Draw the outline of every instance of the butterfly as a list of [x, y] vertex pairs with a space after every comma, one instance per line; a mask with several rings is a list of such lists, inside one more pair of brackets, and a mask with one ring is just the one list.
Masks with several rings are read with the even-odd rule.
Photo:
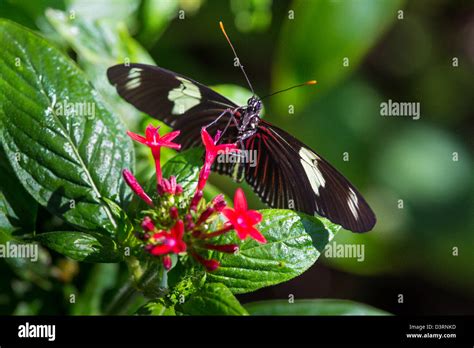
[[[365, 200], [355, 187], [327, 161], [309, 147], [282, 129], [264, 120], [260, 116], [263, 101], [254, 94], [245, 105], [238, 105], [206, 86], [188, 77], [157, 66], [133, 63], [116, 65], [108, 68], [107, 75], [110, 83], [115, 86], [119, 95], [138, 109], [162, 121], [173, 128], [182, 131], [176, 141], [185, 149], [201, 145], [200, 131], [203, 126], [211, 133], [221, 132], [220, 142], [240, 144], [241, 148], [249, 153], [253, 151], [256, 155], [256, 165], [243, 161], [217, 161], [212, 168], [215, 172], [232, 176], [236, 181], [246, 180], [263, 202], [274, 208], [287, 208], [313, 215], [317, 214], [324, 217], [348, 230], [355, 232], [365, 232], [372, 229], [376, 221], [375, 215]], [[221, 28], [237, 59], [237, 55], [221, 23]], [[242, 65], [240, 66], [253, 93], [253, 89]], [[310, 81], [304, 84], [312, 84], [316, 82]]]

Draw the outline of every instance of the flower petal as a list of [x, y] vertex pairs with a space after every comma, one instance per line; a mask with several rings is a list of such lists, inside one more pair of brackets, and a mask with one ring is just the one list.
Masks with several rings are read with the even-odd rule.
[[265, 243], [267, 242], [265, 237], [254, 227], [251, 227], [247, 229], [248, 234], [252, 237], [252, 238], [261, 243]]
[[235, 224], [234, 223], [237, 219], [238, 216], [236, 212], [231, 208], [230, 208], [227, 207], [222, 210], [222, 213], [231, 223]]
[[238, 237], [242, 240], [246, 239], [249, 234], [248, 229], [249, 228], [244, 228], [238, 225], [236, 225], [235, 224], [234, 229], [236, 232]]
[[178, 254], [186, 251], [187, 250], [187, 246], [185, 242], [181, 240], [177, 241], [176, 240], [176, 244], [173, 248], [173, 253]]
[[260, 212], [253, 210], [248, 210], [246, 213], [246, 222], [250, 225], [255, 225], [261, 222], [262, 220], [262, 215]]
[[143, 144], [147, 144], [147, 139], [144, 137], [138, 134], [131, 132], [132, 131], [127, 131], [127, 135], [134, 140], [139, 142]]
[[166, 134], [161, 137], [160, 140], [164, 142], [170, 142], [178, 136], [179, 136], [180, 132], [181, 131], [177, 130]]
[[176, 143], [170, 142], [161, 142], [161, 139], [159, 142], [161, 146], [173, 149], [179, 150], [181, 149], [181, 145]]
[[156, 256], [161, 255], [163, 255], [168, 253], [172, 250], [171, 249], [169, 246], [165, 245], [155, 245], [150, 251], [151, 254]]
[[210, 135], [205, 128], [202, 128], [201, 131], [201, 135], [202, 141], [206, 149], [206, 151], [211, 150], [213, 151], [215, 146], [214, 141]]
[[184, 224], [182, 220], [178, 220], [173, 227], [171, 231], [172, 234], [175, 239], [181, 240], [184, 234]]
[[237, 211], [246, 211], [248, 207], [247, 204], [246, 197], [245, 199], [244, 191], [240, 188], [238, 188], [235, 193], [234, 198], [234, 209]]
[[[146, 128], [145, 133], [146, 139], [151, 142], [154, 142], [155, 138], [159, 138], [159, 134], [158, 131], [160, 127], [159, 126], [155, 128], [152, 124], [149, 124]], [[155, 136], [158, 135], [158, 137]]]

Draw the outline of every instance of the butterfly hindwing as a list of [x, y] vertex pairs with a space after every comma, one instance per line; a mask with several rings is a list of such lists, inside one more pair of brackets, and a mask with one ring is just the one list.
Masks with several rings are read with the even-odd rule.
[[[261, 124], [256, 135], [245, 142], [246, 151], [256, 151], [257, 161], [254, 167], [249, 162], [245, 164], [246, 180], [263, 201], [272, 207], [279, 208], [288, 208], [314, 215], [316, 213], [354, 232], [364, 232], [372, 229], [376, 221], [374, 214], [362, 196], [349, 181], [325, 160], [308, 147], [281, 129], [261, 120]], [[216, 169], [228, 175], [234, 165], [222, 165]]]

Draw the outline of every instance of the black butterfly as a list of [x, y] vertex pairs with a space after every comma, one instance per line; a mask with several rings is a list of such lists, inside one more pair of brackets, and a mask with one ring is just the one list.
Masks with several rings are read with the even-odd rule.
[[376, 221], [374, 213], [361, 195], [347, 179], [318, 154], [285, 131], [259, 118], [262, 106], [261, 100], [254, 95], [245, 106], [239, 106], [202, 84], [180, 74], [155, 66], [141, 64], [115, 65], [107, 70], [107, 75], [110, 83], [116, 86], [119, 95], [142, 111], [181, 131], [180, 135], [176, 140], [184, 149], [201, 145], [200, 132], [203, 126], [212, 134], [225, 130], [219, 141], [227, 143], [239, 142], [244, 150], [256, 150], [257, 157], [256, 166], [245, 163], [216, 162], [213, 169], [219, 173], [233, 176], [237, 181], [245, 179], [264, 202], [272, 207], [293, 209], [312, 215], [316, 213], [354, 232], [364, 232], [372, 229]]

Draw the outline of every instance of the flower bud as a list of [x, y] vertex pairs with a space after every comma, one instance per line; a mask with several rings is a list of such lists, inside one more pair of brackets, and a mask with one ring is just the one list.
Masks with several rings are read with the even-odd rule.
[[163, 258], [163, 264], [164, 268], [168, 271], [170, 268], [171, 270], [172, 262], [171, 257], [169, 255], [165, 255]]
[[171, 217], [173, 219], [177, 219], [179, 217], [179, 213], [177, 207], [174, 206], [169, 209], [170, 218]]

